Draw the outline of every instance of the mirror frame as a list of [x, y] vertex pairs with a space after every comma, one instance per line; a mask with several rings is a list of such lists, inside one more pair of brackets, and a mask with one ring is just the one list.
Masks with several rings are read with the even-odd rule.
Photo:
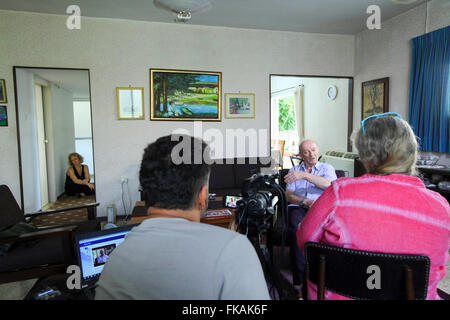
[[[88, 75], [89, 98], [90, 104], [91, 126], [91, 130], [92, 136], [94, 135], [92, 111], [92, 102], [90, 74], [90, 69], [86, 68], [70, 68], [48, 67], [17, 66], [13, 66], [13, 71], [14, 91], [16, 119], [17, 135], [18, 158], [19, 164], [20, 195], [21, 199], [20, 200], [21, 211], [25, 214], [24, 205], [23, 183], [22, 162], [21, 146], [20, 135], [19, 112], [19, 108], [17, 88], [17, 78], [16, 69], [32, 69], [55, 70], [66, 70], [87, 71]], [[94, 139], [92, 140], [93, 165], [94, 172], [96, 172], [95, 168]], [[96, 192], [94, 196], [96, 201], [97, 197]]]

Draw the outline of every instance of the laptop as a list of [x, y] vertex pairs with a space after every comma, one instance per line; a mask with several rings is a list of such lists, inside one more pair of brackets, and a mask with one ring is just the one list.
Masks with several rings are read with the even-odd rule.
[[77, 255], [78, 264], [81, 270], [81, 288], [90, 288], [94, 287], [100, 276], [104, 266], [111, 252], [122, 243], [127, 233], [131, 231], [132, 228], [139, 224], [133, 224], [120, 227], [103, 230], [87, 233], [77, 235], [76, 238], [75, 244]]

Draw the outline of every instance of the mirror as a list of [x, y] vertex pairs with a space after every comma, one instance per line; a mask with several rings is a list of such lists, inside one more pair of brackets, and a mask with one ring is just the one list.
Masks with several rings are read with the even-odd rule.
[[[283, 168], [290, 168], [291, 164], [289, 156], [298, 153], [299, 141], [306, 139], [313, 139], [318, 143], [321, 155], [334, 151], [351, 152], [350, 137], [353, 125], [353, 78], [349, 77], [317, 76], [270, 75], [271, 118], [271, 142], [274, 149], [281, 149], [278, 161], [283, 164]], [[281, 142], [283, 147], [275, 146]]]
[[60, 209], [95, 201], [95, 195], [84, 196], [66, 196], [65, 191], [65, 186], [67, 171], [69, 167], [68, 160], [69, 154], [76, 152], [84, 158], [83, 164], [88, 166], [91, 184], [95, 183], [90, 95], [89, 69], [73, 69], [14, 67], [14, 73], [16, 97], [16, 112], [18, 131], [19, 157], [19, 163], [21, 183], [21, 202], [23, 213], [32, 213], [41, 210]]

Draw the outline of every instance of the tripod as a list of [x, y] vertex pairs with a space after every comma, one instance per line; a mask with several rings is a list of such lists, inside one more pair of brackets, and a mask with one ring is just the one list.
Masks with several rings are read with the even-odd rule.
[[255, 225], [249, 221], [249, 231], [247, 237], [254, 247], [263, 267], [264, 274], [269, 275], [269, 278], [272, 283], [272, 287], [276, 290], [279, 300], [283, 300], [287, 299], [285, 292], [282, 286], [281, 280], [281, 276], [280, 271], [276, 269], [273, 265], [267, 245], [263, 243], [262, 238], [267, 236], [267, 231], [271, 225], [265, 221], [259, 225]]

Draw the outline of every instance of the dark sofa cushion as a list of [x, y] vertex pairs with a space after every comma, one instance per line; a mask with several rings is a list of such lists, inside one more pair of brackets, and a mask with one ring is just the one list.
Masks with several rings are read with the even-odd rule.
[[271, 167], [270, 158], [261, 158], [244, 158], [222, 159], [222, 163], [215, 163], [211, 166], [210, 183], [210, 187], [209, 185], [210, 192], [215, 193], [218, 195], [237, 195], [241, 192], [244, 180], [251, 177], [255, 173], [259, 173], [261, 167]]
[[231, 164], [227, 164], [224, 162], [223, 164], [215, 163], [211, 165], [211, 170], [209, 182], [209, 189], [213, 192], [218, 189], [234, 188], [235, 181], [234, 174], [234, 166]]

